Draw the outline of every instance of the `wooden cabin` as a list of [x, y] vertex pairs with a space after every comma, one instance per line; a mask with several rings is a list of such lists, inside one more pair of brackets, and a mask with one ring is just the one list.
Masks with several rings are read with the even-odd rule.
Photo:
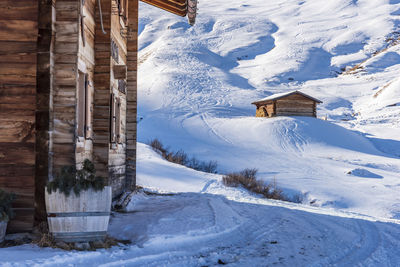
[[[93, 161], [97, 170], [97, 175], [107, 178], [113, 189], [113, 197], [118, 196], [125, 190], [135, 188], [136, 170], [137, 83], [137, 64], [138, 0], [0, 0], [0, 188], [17, 193], [17, 199], [14, 205], [17, 217], [9, 223], [8, 232], [31, 231], [34, 224], [46, 219], [44, 200], [44, 190], [46, 182], [57, 174], [62, 166], [75, 164], [79, 168], [85, 158]], [[197, 0], [141, 0], [147, 3], [181, 16], [188, 16], [190, 24], [194, 24]]]
[[256, 106], [256, 117], [264, 117], [287, 116], [306, 116], [317, 117], [317, 113], [316, 109], [316, 105], [323, 102], [299, 91], [293, 91], [287, 93], [275, 94], [260, 100], [251, 103]]

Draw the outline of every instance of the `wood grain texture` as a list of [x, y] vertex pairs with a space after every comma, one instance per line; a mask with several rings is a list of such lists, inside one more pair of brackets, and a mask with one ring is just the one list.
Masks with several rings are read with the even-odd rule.
[[127, 41], [127, 78], [126, 111], [126, 183], [126, 187], [132, 190], [136, 185], [136, 152], [137, 130], [137, 80], [138, 58], [138, 1], [129, 1], [129, 23], [128, 27], [131, 34]]
[[35, 127], [36, 119], [36, 85], [37, 71], [36, 67], [37, 59], [38, 13], [39, 8], [38, 1], [29, 0], [13, 1], [0, 0], [0, 104], [0, 188], [16, 193], [18, 199], [12, 204], [17, 216], [9, 223], [8, 232], [23, 231], [31, 231], [33, 224], [33, 217], [35, 169], [35, 147], [36, 131]]
[[[59, 240], [71, 241], [75, 233], [81, 233], [104, 232], [103, 239], [108, 228], [109, 219], [109, 215], [102, 215], [96, 216], [97, 212], [108, 213], [111, 211], [112, 191], [110, 186], [107, 186], [101, 191], [96, 192], [91, 189], [80, 192], [79, 196], [77, 196], [72, 192], [68, 197], [57, 191], [50, 194], [45, 190], [46, 207], [47, 213], [50, 214], [48, 218], [49, 231]], [[90, 237], [83, 241], [91, 241]], [[58, 237], [58, 234], [63, 234], [62, 237]]]
[[317, 117], [316, 109], [317, 101], [309, 98], [301, 94], [295, 93], [285, 96], [284, 96], [276, 100], [271, 100], [254, 102], [257, 108], [256, 111], [256, 117], [263, 117], [286, 116], [306, 116]]

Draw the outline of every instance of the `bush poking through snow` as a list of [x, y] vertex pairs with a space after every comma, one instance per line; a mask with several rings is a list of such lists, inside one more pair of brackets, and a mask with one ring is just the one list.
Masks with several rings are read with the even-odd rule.
[[151, 146], [153, 150], [160, 154], [163, 158], [170, 162], [178, 164], [200, 171], [210, 173], [217, 173], [217, 169], [218, 165], [216, 161], [201, 161], [193, 157], [189, 157], [183, 150], [179, 150], [175, 152], [169, 151], [169, 148], [163, 146], [163, 144], [158, 139], [154, 139], [149, 142], [149, 146]]
[[282, 190], [276, 187], [276, 183], [272, 184], [267, 184], [263, 181], [257, 179], [256, 174], [257, 176], [257, 169], [244, 169], [243, 171], [236, 173], [230, 173], [224, 176], [223, 177], [223, 181], [224, 185], [232, 187], [238, 187], [240, 186], [254, 193], [259, 194], [266, 198], [287, 201], [291, 200], [283, 194]]
[[8, 221], [14, 217], [14, 214], [11, 206], [16, 197], [14, 193], [9, 193], [0, 189], [0, 222], [4, 221]]
[[82, 169], [77, 170], [75, 165], [67, 166], [62, 167], [61, 172], [56, 176], [54, 180], [47, 183], [47, 190], [49, 194], [58, 190], [68, 196], [73, 191], [78, 197], [82, 190], [85, 191], [89, 189], [92, 189], [96, 191], [102, 191], [106, 185], [106, 182], [104, 178], [95, 176], [96, 172], [93, 164], [90, 160], [86, 159], [83, 163]]

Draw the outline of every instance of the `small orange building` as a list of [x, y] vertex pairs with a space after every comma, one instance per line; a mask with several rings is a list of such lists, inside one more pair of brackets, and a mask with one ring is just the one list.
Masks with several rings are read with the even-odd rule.
[[323, 102], [299, 91], [292, 91], [287, 93], [275, 94], [260, 100], [251, 103], [257, 107], [256, 113], [256, 117], [264, 117], [287, 116], [306, 116], [317, 117], [316, 109], [316, 105]]

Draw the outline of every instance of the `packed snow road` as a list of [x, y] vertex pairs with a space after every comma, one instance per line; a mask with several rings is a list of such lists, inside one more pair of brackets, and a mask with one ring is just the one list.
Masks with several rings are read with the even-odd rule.
[[130, 213], [117, 213], [113, 216], [110, 227], [110, 234], [118, 238], [132, 240], [132, 245], [93, 252], [66, 252], [56, 249], [38, 249], [28, 245], [0, 250], [1, 263], [5, 266], [65, 266], [70, 265], [95, 266], [212, 266], [225, 263], [231, 266], [321, 266], [399, 266], [400, 262], [400, 224], [357, 219], [349, 217], [316, 214], [300, 210], [268, 205], [269, 200], [262, 204], [255, 204], [233, 201], [219, 195], [195, 193], [183, 193], [175, 195], [136, 196], [129, 207]]

